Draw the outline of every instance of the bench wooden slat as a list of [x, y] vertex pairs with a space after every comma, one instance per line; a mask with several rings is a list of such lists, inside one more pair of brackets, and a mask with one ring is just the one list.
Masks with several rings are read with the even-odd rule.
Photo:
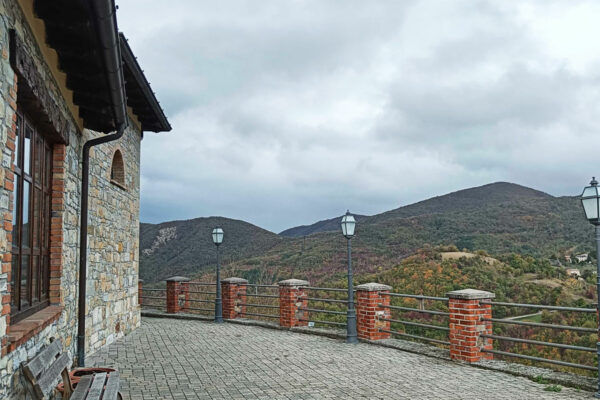
[[55, 340], [48, 346], [37, 356], [34, 358], [24, 366], [24, 371], [28, 378], [35, 381], [41, 374], [56, 358], [62, 350], [62, 344], [60, 340]]
[[83, 400], [86, 398], [88, 390], [92, 383], [94, 379], [94, 375], [83, 375], [80, 380], [76, 387], [70, 400]]
[[69, 357], [67, 353], [63, 353], [59, 358], [55, 360], [49, 368], [44, 371], [42, 375], [37, 382], [34, 382], [34, 386], [38, 386], [43, 394], [47, 394], [50, 390], [54, 388], [54, 384], [61, 375], [62, 371], [68, 367], [70, 363]]
[[90, 388], [88, 395], [87, 400], [99, 400], [102, 394], [102, 393], [106, 378], [107, 373], [98, 373], [94, 375], [94, 380]]
[[116, 371], [110, 373], [108, 379], [106, 383], [106, 387], [104, 393], [103, 400], [116, 400], [118, 395], [120, 378], [119, 377], [119, 373]]

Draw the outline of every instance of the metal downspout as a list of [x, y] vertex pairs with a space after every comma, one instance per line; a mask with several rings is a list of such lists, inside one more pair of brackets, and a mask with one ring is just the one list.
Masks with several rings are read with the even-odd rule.
[[90, 4], [94, 18], [94, 22], [103, 56], [106, 83], [110, 91], [110, 97], [114, 124], [117, 128], [116, 133], [89, 140], [83, 145], [82, 164], [82, 176], [80, 234], [79, 288], [78, 299], [78, 319], [77, 358], [79, 367], [85, 367], [85, 335], [87, 267], [88, 202], [89, 186], [89, 155], [91, 147], [116, 140], [122, 137], [127, 126], [126, 101], [121, 55], [116, 20], [116, 8], [113, 0], [91, 0]]

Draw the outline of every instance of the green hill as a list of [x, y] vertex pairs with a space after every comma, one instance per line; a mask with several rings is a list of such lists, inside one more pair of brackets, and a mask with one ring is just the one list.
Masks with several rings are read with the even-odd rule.
[[279, 243], [282, 239], [276, 234], [242, 221], [219, 217], [210, 217], [179, 221], [172, 221], [159, 224], [151, 224], [141, 223], [140, 228], [140, 278], [150, 282], [156, 282], [175, 275], [194, 275], [214, 267], [216, 258], [216, 251], [211, 236], [212, 229], [217, 226], [222, 227], [226, 233], [221, 248], [223, 255], [223, 262], [228, 263], [237, 260], [261, 254]]
[[[355, 267], [358, 274], [368, 274], [391, 268], [426, 244], [435, 245], [456, 245], [459, 249], [484, 250], [495, 255], [511, 253], [547, 257], [564, 253], [592, 250], [592, 228], [585, 220], [577, 197], [557, 197], [515, 184], [501, 182], [455, 192], [416, 203], [380, 214], [360, 218], [353, 243]], [[229, 269], [237, 274], [255, 280], [258, 276], [267, 281], [290, 277], [307, 278], [316, 284], [338, 279], [345, 274], [345, 240], [339, 231], [339, 218], [323, 221], [314, 226], [302, 227], [307, 232], [317, 232], [304, 237], [282, 237], [240, 221], [200, 218], [195, 220], [170, 222], [158, 225], [141, 224], [141, 276], [154, 282], [170, 275], [201, 273], [214, 261], [214, 247], [210, 240], [210, 228], [221, 220], [229, 235], [227, 244], [223, 249]], [[177, 240], [171, 240], [146, 254], [160, 235], [158, 230], [177, 226]]]

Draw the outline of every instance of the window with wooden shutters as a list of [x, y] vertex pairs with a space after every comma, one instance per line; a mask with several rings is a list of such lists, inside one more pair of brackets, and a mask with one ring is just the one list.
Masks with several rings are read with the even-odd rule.
[[52, 148], [42, 133], [36, 129], [35, 123], [19, 110], [17, 114], [14, 166], [13, 219], [12, 248], [11, 295], [11, 321], [16, 322], [50, 304], [48, 293], [50, 275], [49, 242], [52, 157]]

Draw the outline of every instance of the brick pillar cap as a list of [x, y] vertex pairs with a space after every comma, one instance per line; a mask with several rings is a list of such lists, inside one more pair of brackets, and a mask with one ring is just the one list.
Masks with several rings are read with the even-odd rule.
[[490, 299], [495, 298], [495, 294], [490, 292], [473, 289], [463, 289], [461, 290], [457, 290], [449, 292], [446, 294], [449, 298], [456, 299], [470, 300], [485, 299]]
[[356, 286], [355, 289], [358, 291], [388, 291], [392, 289], [392, 287], [387, 285], [373, 282], [369, 283], [367, 283]]
[[176, 276], [166, 279], [167, 282], [185, 282], [190, 281], [190, 278], [179, 276]]
[[308, 286], [309, 282], [305, 280], [293, 279], [287, 279], [289, 280], [285, 280], [278, 282], [279, 287], [280, 286], [295, 286], [299, 287], [304, 286]]
[[236, 284], [247, 283], [249, 282], [245, 279], [236, 277], [232, 277], [224, 279], [223, 280], [222, 278], [221, 283], [227, 283]]
[[138, 279], [138, 283], [144, 283], [144, 280], [140, 279]]

